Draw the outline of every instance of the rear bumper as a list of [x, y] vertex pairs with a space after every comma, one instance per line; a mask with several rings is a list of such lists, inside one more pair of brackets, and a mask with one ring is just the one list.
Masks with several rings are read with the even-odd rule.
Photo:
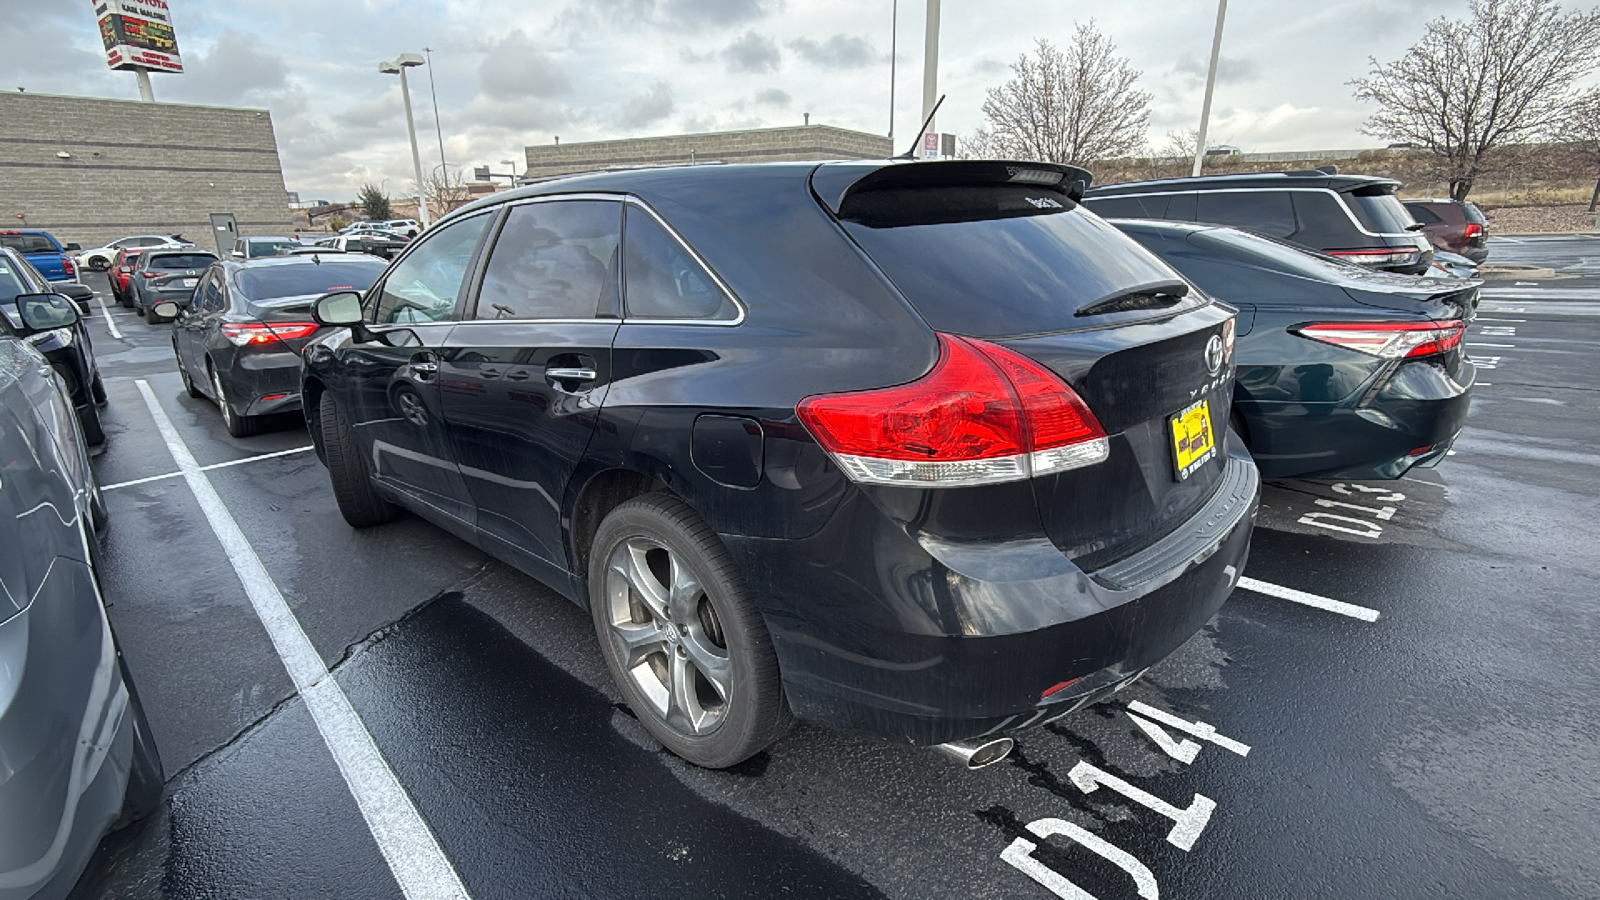
[[0, 813], [0, 821], [17, 825], [0, 830], [0, 900], [65, 896], [122, 807], [133, 750], [133, 722], [112, 639], [86, 564], [60, 556], [32, 606], [0, 625], [0, 740]]
[[[915, 538], [883, 516], [858, 494], [845, 500], [829, 526], [805, 541], [781, 541], [725, 536], [766, 615], [791, 705], [800, 717], [825, 725], [923, 745], [1025, 728], [1065, 714], [1126, 682], [1172, 653], [1207, 622], [1227, 598], [1244, 565], [1259, 498], [1260, 479], [1242, 444], [1233, 438], [1223, 459], [1228, 473], [1207, 503], [1178, 529], [1136, 555], [1094, 572], [1081, 571], [1045, 538], [965, 545]], [[1074, 678], [1082, 680], [1042, 701], [1044, 690]]]
[[234, 401], [233, 405], [237, 414], [248, 416], [264, 415], [301, 409], [301, 361], [299, 355], [291, 351], [280, 352], [236, 354], [228, 378], [227, 388]]
[[1399, 478], [1413, 466], [1438, 463], [1466, 423], [1476, 368], [1464, 359], [1457, 374], [1452, 376], [1436, 363], [1420, 360], [1403, 363], [1378, 384], [1351, 404], [1251, 401], [1240, 396], [1234, 405], [1245, 419], [1257, 463], [1264, 478], [1327, 478], [1384, 480]]

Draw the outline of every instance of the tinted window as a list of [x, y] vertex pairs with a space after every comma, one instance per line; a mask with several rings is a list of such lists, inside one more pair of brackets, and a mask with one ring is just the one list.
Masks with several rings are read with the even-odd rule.
[[1073, 314], [1113, 293], [1137, 285], [1178, 278], [1175, 272], [1097, 216], [1085, 214], [1063, 194], [1046, 189], [1006, 186], [961, 186], [869, 191], [850, 195], [840, 212], [846, 228], [934, 329], [978, 336], [1056, 332], [1080, 324]]
[[625, 264], [625, 298], [627, 315], [631, 317], [662, 319], [735, 319], [739, 315], [736, 305], [699, 264], [647, 211], [630, 205], [626, 211]]
[[145, 268], [178, 270], [201, 269], [216, 261], [216, 256], [206, 253], [197, 254], [176, 254], [156, 255], [151, 257], [146, 264]]
[[1462, 201], [1461, 205], [1467, 221], [1481, 225], [1487, 225], [1488, 221], [1481, 209], [1471, 202]]
[[1199, 193], [1195, 221], [1232, 225], [1279, 237], [1288, 236], [1297, 230], [1294, 208], [1289, 193], [1282, 191], [1205, 191]]
[[1343, 198], [1357, 219], [1367, 231], [1382, 234], [1403, 234], [1414, 221], [1402, 202], [1393, 194], [1382, 190], [1364, 189], [1363, 191], [1344, 193]]
[[203, 280], [196, 292], [196, 298], [202, 308], [210, 310], [219, 310], [222, 306], [222, 278], [220, 270], [211, 270]]
[[459, 294], [479, 238], [492, 215], [486, 213], [459, 220], [434, 230], [399, 263], [384, 281], [373, 319], [375, 324], [436, 322], [452, 319]]
[[338, 290], [365, 291], [384, 270], [382, 261], [353, 259], [348, 261], [282, 265], [267, 265], [260, 268], [243, 269], [235, 274], [235, 283], [252, 302], [282, 297], [318, 295]]
[[1416, 221], [1425, 225], [1433, 224], [1437, 224], [1441, 222], [1441, 218], [1437, 215], [1427, 206], [1420, 204], [1406, 204], [1407, 209]]
[[281, 251], [295, 247], [300, 246], [298, 242], [286, 240], [279, 240], [259, 241], [254, 240], [246, 242], [246, 252], [248, 257], [255, 258], [278, 255]]
[[511, 209], [491, 252], [476, 306], [477, 319], [504, 319], [595, 318], [607, 293], [615, 290], [617, 249], [620, 242], [620, 203], [600, 200], [572, 200], [525, 204]]
[[143, 247], [148, 247], [161, 246], [167, 243], [164, 239], [157, 237], [148, 237], [139, 239], [132, 245]]
[[1160, 195], [1120, 196], [1086, 199], [1085, 204], [1091, 210], [1104, 218], [1146, 218], [1157, 219], [1164, 218], [1171, 195], [1161, 194]]
[[13, 249], [21, 253], [47, 253], [58, 252], [46, 236], [38, 234], [0, 234], [0, 247], [5, 247]]

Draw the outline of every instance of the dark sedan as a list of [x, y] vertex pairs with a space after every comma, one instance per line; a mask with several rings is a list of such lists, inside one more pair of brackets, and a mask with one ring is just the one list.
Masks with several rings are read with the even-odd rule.
[[[90, 445], [98, 446], [106, 441], [98, 410], [106, 403], [105, 390], [99, 373], [86, 322], [81, 317], [76, 303], [63, 296], [61, 284], [46, 281], [11, 249], [0, 247], [0, 314], [11, 334], [22, 336], [44, 356], [63, 382], [77, 412], [85, 438]], [[55, 314], [43, 317], [46, 306], [38, 306], [42, 316], [33, 322], [25, 320], [18, 301], [28, 297], [43, 297]]]
[[356, 255], [301, 257], [276, 257], [244, 262], [228, 260], [213, 263], [202, 274], [187, 307], [166, 300], [155, 309], [158, 315], [175, 319], [171, 338], [182, 379], [191, 397], [208, 397], [218, 404], [230, 436], [245, 437], [262, 431], [270, 415], [300, 408], [299, 353], [319, 327], [308, 315], [312, 300], [332, 290], [365, 290], [385, 267], [381, 261]]
[[669, 750], [704, 767], [733, 766], [777, 740], [793, 716], [904, 742], [942, 744], [975, 766], [1003, 758], [1013, 732], [1063, 716], [1139, 676], [1191, 637], [1220, 608], [1245, 563], [1260, 481], [1242, 443], [1229, 437], [1234, 311], [1199, 295], [1149, 298], [1149, 284], [1184, 286], [1176, 273], [1078, 204], [1086, 171], [1040, 163], [864, 161], [666, 168], [581, 176], [503, 193], [452, 213], [416, 239], [367, 294], [331, 293], [313, 308], [321, 323], [347, 326], [315, 339], [304, 351], [304, 402], [342, 514], [355, 527], [378, 525], [404, 506], [532, 574], [590, 611], [610, 673], [641, 722]]
[[[78, 427], [60, 384], [28, 342], [7, 335], [10, 326], [0, 317], [0, 620], [0, 878], [0, 898], [59, 898], [67, 895], [106, 831], [154, 811], [161, 801], [164, 780], [157, 748], [110, 630], [95, 571], [98, 555], [96, 530], [105, 526], [105, 514]], [[62, 314], [61, 298], [48, 293], [22, 303], [29, 319]]]
[[1209, 294], [1241, 310], [1233, 424], [1248, 444], [1264, 477], [1396, 479], [1415, 466], [1430, 466], [1442, 461], [1466, 421], [1475, 370], [1462, 348], [1463, 332], [1477, 309], [1478, 282], [1430, 279], [1379, 272], [1233, 228], [1124, 219], [1115, 224]]
[[202, 271], [217, 261], [218, 257], [210, 252], [190, 248], [179, 250], [151, 249], [142, 253], [134, 266], [130, 280], [134, 311], [145, 318], [151, 325], [167, 320], [154, 310], [157, 304], [170, 300], [181, 306], [187, 305], [193, 295]]

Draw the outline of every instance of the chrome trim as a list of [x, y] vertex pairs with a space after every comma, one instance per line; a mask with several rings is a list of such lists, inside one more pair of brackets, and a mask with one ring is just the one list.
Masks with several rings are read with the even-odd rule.
[[[1333, 195], [1349, 221], [1363, 236], [1384, 238], [1403, 237], [1414, 237], [1418, 232], [1383, 233], [1367, 231], [1341, 198], [1341, 192], [1326, 188], [1298, 187], [1256, 187], [1252, 188], [1213, 188], [1189, 190], [1157, 191], [1142, 192], [1130, 191], [1085, 198], [1085, 205], [1096, 199], [1111, 199], [1124, 197], [1169, 196], [1184, 194], [1229, 193], [1256, 193], [1273, 191], [1282, 192], [1322, 193]], [[1193, 224], [1211, 224], [1226, 227], [1242, 227], [1228, 225], [1224, 223], [1209, 223], [1196, 220]], [[1182, 222], [1187, 220], [1160, 218], [1151, 221], [1165, 221]], [[1115, 217], [1120, 218], [1149, 218], [1145, 217]]]
[[581, 381], [593, 381], [598, 377], [595, 368], [570, 368], [556, 367], [545, 369], [545, 375], [547, 379]]

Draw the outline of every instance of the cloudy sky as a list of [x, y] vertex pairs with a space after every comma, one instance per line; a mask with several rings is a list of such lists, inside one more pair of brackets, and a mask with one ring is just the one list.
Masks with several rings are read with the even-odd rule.
[[[169, 0], [187, 73], [152, 75], [157, 100], [270, 108], [289, 188], [308, 198], [349, 199], [363, 181], [387, 181], [391, 194], [409, 190], [411, 168], [397, 78], [377, 72], [378, 60], [431, 47], [446, 157], [451, 164], [502, 166], [528, 144], [800, 124], [805, 111], [817, 122], [885, 134], [889, 128], [891, 0], [247, 0]], [[1465, 14], [1466, 0], [1231, 0], [1211, 136], [1253, 152], [1376, 146], [1358, 131], [1366, 113], [1345, 82], [1365, 72], [1369, 54], [1385, 61], [1399, 56], [1432, 17]], [[1143, 74], [1141, 85], [1154, 94], [1150, 141], [1159, 147], [1168, 132], [1196, 125], [1215, 12], [1214, 0], [1137, 0], [1114, 4], [1052, 3], [1035, 0], [943, 0], [939, 88], [950, 96], [939, 116], [939, 130], [965, 133], [981, 123], [984, 90], [1006, 80], [1009, 64], [1039, 36], [1064, 44], [1077, 20], [1093, 17]], [[134, 77], [106, 69], [90, 0], [0, 0], [0, 89], [137, 99]], [[899, 11], [897, 143], [915, 129], [921, 91], [924, 1], [902, 0]], [[426, 68], [418, 68], [411, 81], [425, 168], [440, 163]], [[1567, 0], [1568, 8], [1593, 8], [1599, 0]]]

